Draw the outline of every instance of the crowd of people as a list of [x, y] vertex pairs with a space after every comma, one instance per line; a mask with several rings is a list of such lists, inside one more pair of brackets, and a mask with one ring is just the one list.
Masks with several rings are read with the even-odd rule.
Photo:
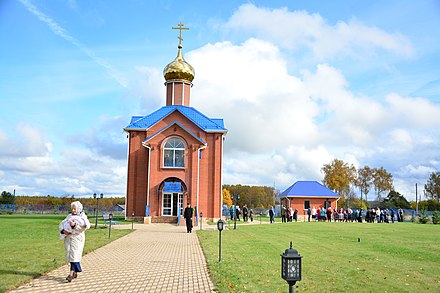
[[233, 205], [229, 208], [230, 219], [234, 219], [234, 215], [236, 218], [236, 220], [240, 221], [240, 215], [244, 216], [243, 217], [243, 221], [247, 222], [247, 221], [251, 220], [249, 221], [253, 222], [253, 210], [245, 205], [240, 209], [240, 208], [238, 205], [234, 207]]
[[399, 209], [396, 211], [392, 209], [380, 209], [379, 207], [366, 210], [365, 214], [363, 209], [358, 209], [352, 210], [351, 208], [345, 209], [341, 208], [339, 209], [325, 208], [321, 207], [317, 209], [314, 207], [311, 209], [307, 209], [307, 216], [309, 223], [311, 220], [320, 221], [325, 221], [329, 222], [333, 221], [340, 222], [355, 222], [353, 221], [361, 222], [365, 221], [371, 223], [375, 222], [378, 223], [386, 223], [398, 221], [399, 222], [403, 222], [403, 210]]
[[[336, 209], [320, 207], [313, 207], [303, 211], [307, 214], [304, 220], [309, 222], [313, 221], [336, 222], [357, 222], [380, 223], [393, 223], [396, 221], [403, 222], [403, 210], [401, 209], [394, 210], [385, 208], [381, 209], [378, 207], [365, 210], [361, 209], [342, 208]], [[241, 216], [244, 222], [250, 221], [253, 222], [254, 216], [253, 210], [246, 205], [242, 207], [232, 205], [229, 209], [229, 219], [234, 220], [241, 221]], [[281, 223], [293, 222], [297, 222], [299, 212], [296, 208], [281, 206]], [[270, 224], [275, 221], [275, 208], [271, 206], [267, 214], [270, 219]]]
[[298, 210], [291, 207], [287, 208], [287, 207], [282, 206], [281, 211], [281, 218], [283, 223], [286, 222], [293, 222], [293, 221], [297, 222], [298, 218]]

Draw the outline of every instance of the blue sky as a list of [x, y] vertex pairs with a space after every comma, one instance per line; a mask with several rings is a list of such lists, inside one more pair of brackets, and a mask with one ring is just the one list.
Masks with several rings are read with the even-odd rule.
[[191, 105], [211, 117], [223, 117], [229, 132], [225, 140], [224, 183], [274, 186], [281, 191], [297, 180], [322, 180], [321, 167], [336, 157], [356, 166], [383, 167], [393, 174], [395, 189], [410, 200], [414, 200], [415, 184], [424, 185], [431, 173], [440, 170], [440, 1], [112, 1], [59, 1], [3, 0], [0, 6], [0, 189], [27, 195], [65, 195], [88, 196], [96, 192], [117, 196], [125, 195], [127, 143], [123, 127], [127, 126], [132, 115], [147, 115], [165, 104], [162, 70], [176, 56], [178, 31], [170, 29], [181, 22], [191, 29], [183, 33], [184, 58], [196, 69], [193, 91]]

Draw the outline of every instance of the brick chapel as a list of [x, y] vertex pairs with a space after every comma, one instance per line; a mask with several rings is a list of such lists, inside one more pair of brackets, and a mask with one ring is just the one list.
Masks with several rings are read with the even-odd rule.
[[145, 116], [133, 116], [129, 125], [123, 129], [128, 133], [128, 160], [126, 206], [126, 218], [130, 220], [133, 216], [137, 220], [142, 220], [146, 223], [177, 223], [189, 202], [194, 209], [194, 216], [198, 217], [202, 212], [204, 220], [216, 220], [221, 217], [222, 205], [222, 183], [223, 139], [227, 132], [222, 119], [214, 118], [209, 118], [196, 109], [190, 106], [192, 82], [195, 76], [195, 72], [192, 66], [185, 61], [182, 52], [182, 30], [186, 30], [180, 22], [179, 27], [172, 27], [180, 30], [177, 57], [165, 67], [163, 72], [165, 80], [165, 106]]

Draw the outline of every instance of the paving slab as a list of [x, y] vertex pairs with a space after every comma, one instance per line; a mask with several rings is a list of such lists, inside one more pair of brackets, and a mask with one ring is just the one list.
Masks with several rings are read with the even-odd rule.
[[[195, 232], [186, 234], [186, 227], [169, 224], [135, 224], [135, 231], [104, 246], [84, 256], [81, 262], [83, 272], [79, 274], [78, 278], [69, 283], [65, 279], [69, 272], [69, 268], [67, 264], [25, 284], [9, 292], [19, 293], [36, 292], [104, 292], [217, 292], [209, 276], [205, 259], [199, 242]], [[114, 228], [123, 228], [120, 224]]]

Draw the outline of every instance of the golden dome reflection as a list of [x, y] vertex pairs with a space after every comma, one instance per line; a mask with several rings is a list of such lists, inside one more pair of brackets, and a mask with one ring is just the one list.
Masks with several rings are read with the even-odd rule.
[[192, 66], [184, 60], [181, 50], [183, 46], [179, 45], [178, 48], [178, 53], [176, 58], [164, 68], [163, 74], [166, 81], [177, 81], [192, 82], [195, 76], [195, 72]]

